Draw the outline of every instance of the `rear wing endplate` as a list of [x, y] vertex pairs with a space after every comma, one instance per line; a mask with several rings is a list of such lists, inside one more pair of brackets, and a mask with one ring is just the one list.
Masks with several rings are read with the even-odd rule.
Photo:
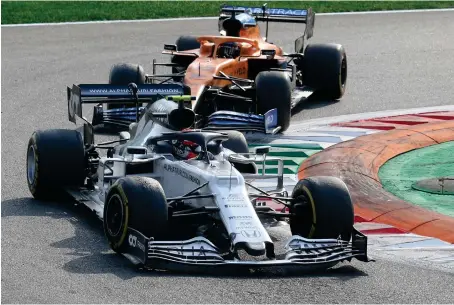
[[67, 87], [68, 113], [68, 120], [76, 124], [76, 116], [77, 116], [83, 119], [82, 108], [82, 104], [86, 103], [97, 104], [103, 103], [116, 104], [135, 103], [137, 108], [139, 107], [138, 103], [145, 103], [155, 101], [157, 97], [161, 96], [163, 98], [170, 95], [186, 95], [187, 89], [184, 85], [178, 84], [141, 84], [137, 85], [138, 89], [137, 94], [138, 99], [135, 99], [132, 93], [127, 85], [93, 84], [80, 84], [78, 85], [73, 85], [72, 88]]

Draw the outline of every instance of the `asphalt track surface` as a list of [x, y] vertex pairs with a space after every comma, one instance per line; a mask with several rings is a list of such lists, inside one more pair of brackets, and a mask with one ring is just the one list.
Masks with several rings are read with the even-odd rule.
[[[99, 223], [82, 209], [63, 203], [45, 203], [32, 200], [25, 181], [25, 155], [27, 142], [34, 129], [72, 127], [67, 118], [65, 86], [75, 83], [106, 82], [110, 65], [119, 62], [139, 62], [150, 72], [152, 56], [163, 59], [159, 53], [164, 43], [172, 43], [180, 33], [197, 34], [216, 34], [216, 20], [186, 22], [104, 24], [42, 27], [2, 28], [2, 263], [2, 303], [270, 303], [450, 303], [454, 298], [454, 274], [382, 259], [368, 264], [357, 262], [341, 265], [328, 272], [308, 275], [300, 274], [261, 273], [250, 276], [197, 276], [168, 273], [145, 273], [132, 270], [128, 262], [109, 250]], [[406, 108], [453, 104], [454, 88], [454, 12], [425, 13], [330, 16], [317, 17], [314, 42], [340, 42], [346, 47], [349, 63], [348, 93], [340, 102], [318, 101], [305, 104], [294, 117], [294, 121], [344, 114]], [[271, 40], [291, 51], [298, 26], [277, 24], [270, 27]]]

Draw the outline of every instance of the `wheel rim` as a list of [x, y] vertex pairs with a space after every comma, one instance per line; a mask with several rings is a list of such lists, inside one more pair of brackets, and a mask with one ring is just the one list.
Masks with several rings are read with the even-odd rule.
[[347, 75], [347, 61], [345, 57], [342, 60], [340, 74], [340, 79], [341, 87], [344, 88], [346, 83]]
[[27, 153], [27, 179], [29, 184], [33, 184], [35, 180], [36, 172], [36, 161], [35, 150], [33, 146], [30, 146]]
[[122, 201], [119, 195], [115, 194], [110, 199], [107, 204], [106, 218], [105, 220], [109, 234], [112, 236], [117, 236], [120, 232], [123, 226], [124, 218], [124, 213]]

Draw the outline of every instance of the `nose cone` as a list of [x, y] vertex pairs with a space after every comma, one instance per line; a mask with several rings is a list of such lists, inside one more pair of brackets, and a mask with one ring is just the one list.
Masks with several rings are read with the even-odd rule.
[[264, 242], [240, 242], [236, 244], [235, 245], [235, 251], [238, 252], [239, 250], [243, 250], [248, 254], [252, 256], [261, 256], [266, 254], [266, 246]]

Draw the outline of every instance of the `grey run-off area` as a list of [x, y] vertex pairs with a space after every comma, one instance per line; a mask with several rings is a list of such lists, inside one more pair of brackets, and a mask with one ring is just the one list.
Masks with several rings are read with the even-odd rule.
[[[2, 28], [2, 289], [2, 302], [35, 303], [186, 303], [209, 302], [260, 303], [268, 302], [303, 303], [444, 303], [453, 301], [454, 274], [380, 259], [375, 263], [363, 264], [358, 262], [342, 265], [327, 273], [304, 276], [299, 274], [287, 276], [260, 273], [249, 277], [218, 277], [135, 272], [128, 262], [110, 251], [99, 223], [80, 209], [69, 206], [32, 201], [25, 179], [25, 155], [27, 142], [34, 129], [74, 127], [67, 121], [66, 95], [65, 86], [75, 83], [106, 82], [111, 65], [118, 62], [134, 62], [142, 64], [150, 73], [152, 58], [167, 59], [159, 54], [164, 43], [173, 43], [180, 34], [217, 34], [216, 20], [186, 21], [35, 27]], [[363, 112], [454, 104], [454, 12], [425, 13], [322, 16], [316, 18], [314, 42], [338, 42], [345, 46], [348, 58], [348, 86], [346, 96], [339, 102], [308, 102], [292, 121]], [[301, 34], [297, 25], [273, 24], [270, 29], [270, 40], [285, 47], [286, 51], [292, 51], [294, 39]]]

